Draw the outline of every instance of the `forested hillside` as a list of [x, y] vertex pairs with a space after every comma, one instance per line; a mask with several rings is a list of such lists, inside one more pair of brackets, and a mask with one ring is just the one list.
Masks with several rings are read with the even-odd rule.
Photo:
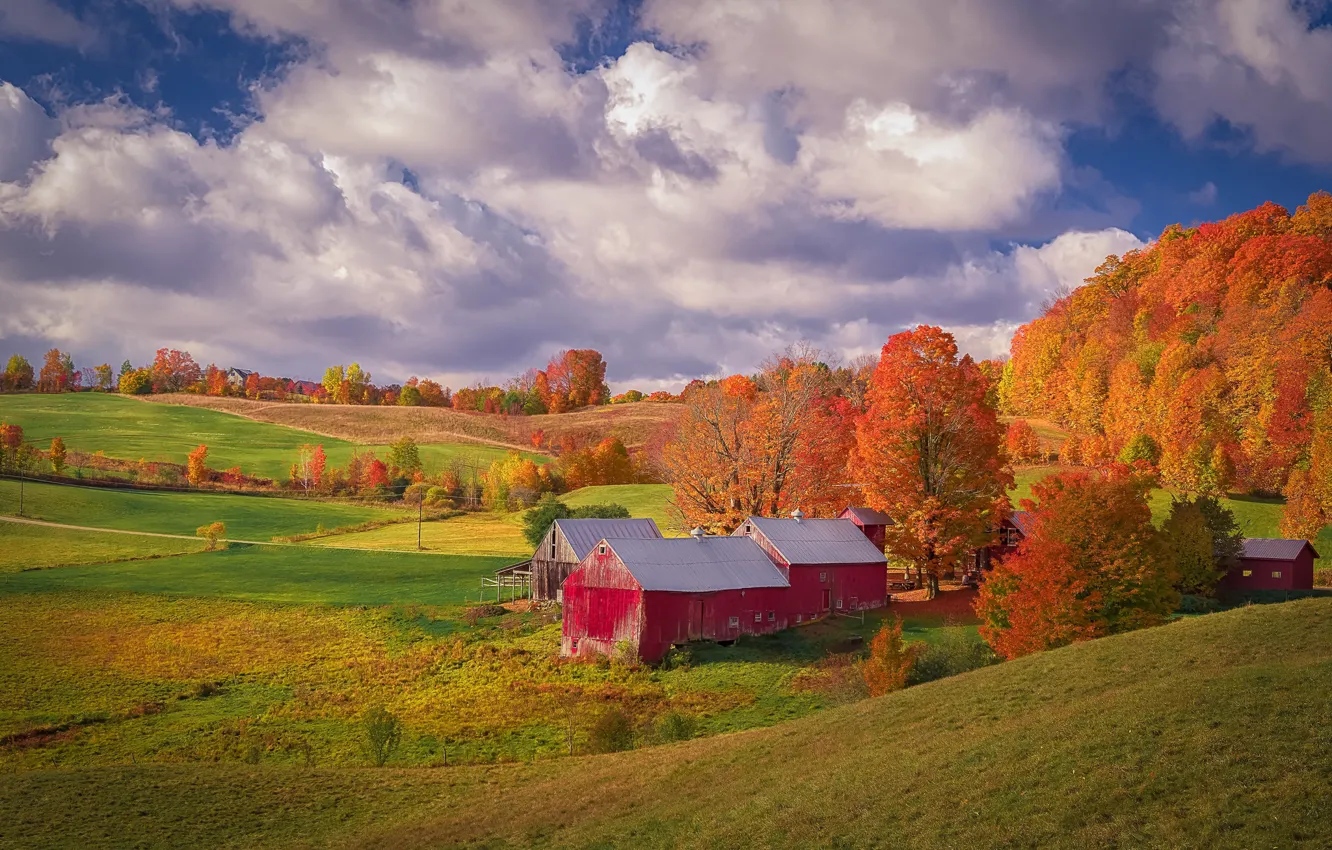
[[1318, 192], [1294, 214], [1272, 203], [1221, 221], [1190, 228], [1172, 225], [1150, 246], [1107, 260], [1084, 286], [1052, 303], [1042, 316], [1017, 331], [1000, 386], [1000, 403], [1012, 414], [1053, 419], [1078, 434], [1083, 456], [1144, 461], [1158, 466], [1166, 487], [1199, 492], [1241, 491], [1313, 493], [1314, 513], [1322, 513], [1332, 496], [1327, 482], [1332, 466], [1332, 195]]

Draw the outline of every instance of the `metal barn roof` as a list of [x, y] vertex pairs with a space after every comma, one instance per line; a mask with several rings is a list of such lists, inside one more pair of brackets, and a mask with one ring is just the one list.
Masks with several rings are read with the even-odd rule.
[[849, 506], [841, 513], [852, 516], [862, 525], [894, 525], [893, 519], [884, 513], [868, 507], [855, 507]]
[[789, 587], [789, 583], [767, 555], [754, 541], [746, 538], [705, 536], [700, 538], [646, 539], [606, 539], [607, 543], [641, 587], [647, 591], [688, 592], [706, 592], [753, 588]]
[[865, 564], [886, 563], [886, 558], [855, 524], [845, 519], [782, 519], [749, 517], [734, 534], [742, 535], [745, 525], [751, 525], [766, 538], [787, 563], [796, 565]]
[[563, 534], [580, 561], [587, 556], [600, 541], [607, 538], [661, 539], [662, 535], [652, 519], [568, 519], [557, 519], [555, 523]]
[[[1292, 560], [1299, 556], [1307, 545], [1312, 551], [1312, 545], [1305, 539], [1244, 538], [1242, 558], [1269, 560]], [[1314, 549], [1314, 557], [1320, 557]]]
[[1030, 535], [1034, 520], [1032, 512], [1019, 510], [1013, 512], [1010, 516], [1010, 520], [1015, 527], [1025, 536]]

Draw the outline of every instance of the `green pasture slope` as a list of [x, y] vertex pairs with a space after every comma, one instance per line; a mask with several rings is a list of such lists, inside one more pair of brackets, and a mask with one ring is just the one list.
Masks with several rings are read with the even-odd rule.
[[[180, 405], [146, 403], [112, 394], [90, 393], [0, 395], [0, 421], [18, 424], [24, 428], [26, 439], [38, 441], [44, 448], [53, 437], [61, 437], [69, 448], [87, 452], [101, 451], [114, 458], [185, 463], [188, 454], [201, 444], [209, 446], [208, 465], [216, 470], [238, 466], [246, 473], [284, 481], [302, 444], [323, 444], [330, 466], [344, 466], [357, 445], [343, 440], [211, 410]], [[458, 456], [486, 464], [505, 455], [506, 450], [491, 446], [457, 443], [422, 445], [421, 454], [428, 471], [436, 472]], [[370, 446], [382, 456], [384, 447]], [[527, 455], [541, 462], [545, 456]]]
[[672, 490], [669, 484], [630, 484], [587, 487], [559, 496], [560, 500], [573, 508], [587, 505], [612, 503], [624, 506], [634, 518], [653, 518], [665, 536], [678, 536], [686, 534], [686, 530], [677, 528], [677, 522], [669, 515], [669, 501], [672, 495]]
[[[511, 562], [512, 558], [348, 551], [305, 546], [261, 546], [234, 544], [224, 551], [191, 553], [167, 558], [127, 561], [0, 575], [0, 594], [91, 590], [311, 605], [385, 606], [390, 605], [457, 606], [479, 597], [480, 578]], [[153, 538], [124, 537], [128, 540], [147, 541]]]
[[1332, 843], [1326, 796], [1332, 765], [1332, 651], [1332, 600], [1319, 599], [1233, 610], [1044, 653], [763, 729], [620, 754], [503, 765], [423, 769], [344, 769], [198, 764], [142, 764], [0, 773], [0, 844], [36, 848], [67, 846], [211, 847], [215, 846], [412, 848], [454, 845], [497, 847], [1023, 847], [1322, 848]]
[[[216, 521], [225, 522], [229, 539], [267, 541], [274, 536], [313, 532], [320, 525], [330, 528], [401, 516], [400, 512], [378, 507], [258, 496], [244, 496], [205, 492], [177, 492], [114, 490], [30, 482], [22, 484], [24, 517], [62, 524], [152, 533], [194, 535], [199, 526]], [[20, 483], [4, 479], [0, 483], [0, 514], [15, 516], [18, 512]]]
[[0, 522], [0, 573], [73, 565], [97, 564], [121, 561], [150, 559], [199, 551], [205, 546], [203, 540], [183, 540], [95, 531], [84, 531]]

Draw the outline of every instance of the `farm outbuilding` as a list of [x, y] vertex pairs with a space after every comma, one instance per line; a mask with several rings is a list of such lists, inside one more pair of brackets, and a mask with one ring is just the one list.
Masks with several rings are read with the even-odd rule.
[[886, 514], [870, 508], [848, 506], [839, 514], [837, 518], [849, 521], [858, 527], [867, 538], [883, 553], [886, 548], [886, 530], [888, 526], [894, 524], [892, 519]]
[[600, 541], [607, 538], [628, 539], [661, 539], [662, 535], [652, 519], [558, 519], [553, 524], [534, 552], [530, 563], [532, 600], [537, 601], [561, 601], [563, 582]]
[[1319, 556], [1309, 541], [1297, 539], [1247, 538], [1243, 542], [1243, 550], [1238, 564], [1220, 580], [1219, 589], [1232, 592], [1255, 590], [1311, 590], [1313, 586], [1314, 560]]
[[788, 627], [788, 580], [762, 549], [746, 538], [704, 536], [700, 533], [688, 539], [610, 538], [598, 541], [576, 570], [565, 580], [562, 651], [565, 656], [612, 655], [620, 644], [648, 663], [661, 660], [673, 645], [696, 640], [733, 641], [740, 636], [776, 632]]
[[853, 611], [884, 606], [887, 593], [887, 569], [885, 555], [856, 524], [846, 519], [806, 519], [797, 510], [790, 519], [750, 517], [733, 532], [732, 537], [749, 537], [765, 552], [788, 579], [791, 588], [786, 603], [787, 609], [797, 623], [834, 611]]

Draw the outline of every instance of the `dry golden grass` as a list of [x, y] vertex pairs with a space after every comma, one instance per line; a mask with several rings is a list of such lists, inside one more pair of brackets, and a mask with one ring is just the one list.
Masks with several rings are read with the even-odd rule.
[[543, 429], [548, 441], [570, 434], [588, 441], [616, 435], [631, 450], [645, 446], [660, 429], [674, 423], [682, 409], [680, 405], [650, 402], [594, 408], [567, 414], [526, 417], [512, 417], [464, 412], [441, 408], [329, 405], [275, 402], [184, 394], [144, 396], [143, 401], [200, 407], [366, 445], [382, 445], [408, 434], [420, 444], [466, 442], [531, 451], [531, 433]]

